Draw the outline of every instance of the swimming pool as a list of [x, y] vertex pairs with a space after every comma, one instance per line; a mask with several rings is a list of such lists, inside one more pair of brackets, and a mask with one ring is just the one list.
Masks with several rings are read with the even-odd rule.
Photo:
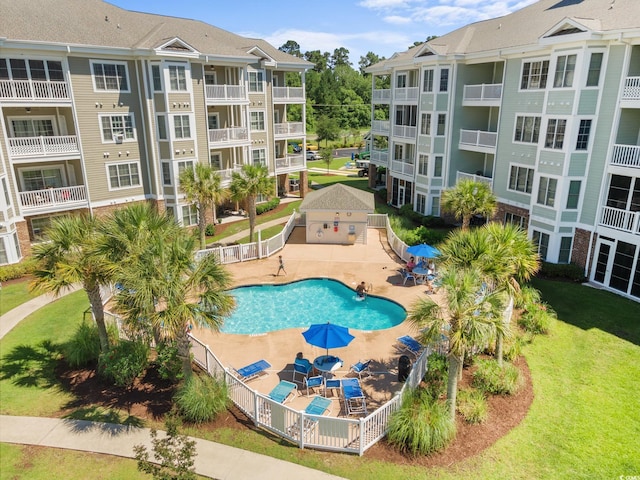
[[226, 318], [221, 331], [225, 333], [240, 334], [258, 334], [291, 328], [306, 327], [315, 323], [331, 322], [352, 329], [367, 330], [380, 330], [399, 325], [406, 317], [406, 310], [395, 302], [369, 294], [364, 301], [356, 301], [355, 291], [338, 281], [329, 279], [308, 279], [281, 285], [255, 285], [235, 288], [228, 292], [236, 298], [236, 308], [231, 317]]

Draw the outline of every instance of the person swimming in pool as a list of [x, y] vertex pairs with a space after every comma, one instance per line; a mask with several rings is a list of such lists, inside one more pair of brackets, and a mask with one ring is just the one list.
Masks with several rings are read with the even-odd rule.
[[362, 281], [356, 288], [356, 292], [358, 297], [360, 298], [364, 298], [366, 296], [367, 290], [366, 285], [364, 281]]

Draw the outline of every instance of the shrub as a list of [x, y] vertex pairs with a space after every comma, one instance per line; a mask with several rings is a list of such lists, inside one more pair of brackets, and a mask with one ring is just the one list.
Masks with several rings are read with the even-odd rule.
[[526, 331], [535, 334], [547, 334], [551, 330], [552, 324], [556, 318], [556, 314], [551, 307], [544, 303], [541, 303], [534, 305], [522, 313], [518, 320], [518, 324]]
[[501, 368], [495, 360], [477, 360], [477, 368], [473, 375], [473, 386], [485, 392], [495, 394], [503, 394], [510, 395], [516, 392], [521, 386], [521, 379], [519, 371], [515, 366], [509, 363], [505, 362]]
[[64, 346], [64, 356], [68, 364], [74, 368], [81, 367], [98, 360], [100, 353], [100, 342], [97, 325], [86, 322], [82, 322], [77, 328], [72, 337]]
[[24, 277], [33, 273], [37, 265], [36, 259], [31, 258], [27, 258], [19, 263], [7, 265], [0, 266], [0, 282], [2, 282], [10, 280]]
[[132, 386], [135, 379], [141, 375], [148, 366], [148, 346], [142, 343], [122, 340], [111, 348], [108, 352], [101, 353], [99, 357], [99, 373], [114, 382], [116, 386], [124, 387], [128, 387]]
[[440, 450], [448, 445], [455, 436], [455, 423], [450, 419], [447, 403], [433, 399], [426, 391], [419, 389], [407, 391], [403, 398], [402, 407], [391, 416], [387, 437], [390, 443], [402, 451], [417, 455], [428, 454]]
[[424, 389], [432, 398], [437, 399], [445, 394], [448, 380], [448, 362], [446, 356], [435, 352], [428, 356], [428, 367], [423, 378], [423, 380], [426, 384]]
[[488, 417], [488, 407], [485, 395], [482, 391], [470, 389], [468, 390], [459, 390], [457, 398], [457, 409], [467, 423], [480, 424], [485, 422]]
[[156, 362], [158, 366], [158, 371], [159, 375], [162, 379], [174, 381], [181, 379], [183, 376], [182, 367], [182, 363], [178, 356], [178, 349], [176, 343], [160, 343], [157, 348], [157, 357]]
[[207, 224], [205, 228], [205, 234], [208, 236], [214, 236], [215, 234], [215, 225], [213, 224]]
[[259, 215], [266, 212], [274, 209], [279, 205], [280, 201], [281, 200], [277, 197], [276, 197], [264, 203], [262, 203], [256, 206], [256, 214]]
[[574, 264], [555, 264], [542, 261], [540, 273], [544, 278], [552, 278], [563, 279], [575, 282], [580, 283], [585, 281], [584, 268]]
[[520, 295], [516, 296], [515, 301], [515, 307], [527, 310], [532, 306], [541, 302], [541, 293], [536, 289], [532, 287], [527, 285], [522, 287], [521, 290]]
[[530, 343], [532, 339], [530, 335], [525, 332], [525, 334], [519, 334], [511, 336], [505, 338], [504, 343], [503, 354], [503, 358], [508, 361], [512, 361], [521, 356], [524, 346]]
[[213, 419], [219, 413], [225, 410], [229, 403], [227, 386], [223, 379], [214, 378], [207, 375], [200, 376], [193, 374], [178, 390], [175, 396], [176, 405], [181, 416], [186, 420], [195, 423], [202, 423]]

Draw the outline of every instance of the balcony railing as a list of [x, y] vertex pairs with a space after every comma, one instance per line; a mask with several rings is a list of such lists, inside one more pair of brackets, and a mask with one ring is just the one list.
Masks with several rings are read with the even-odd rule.
[[304, 100], [304, 87], [273, 87], [273, 96], [274, 100]]
[[417, 100], [419, 95], [419, 91], [418, 87], [404, 87], [402, 88], [396, 88], [394, 91], [394, 96], [395, 100], [401, 101], [412, 100]]
[[371, 129], [373, 133], [379, 133], [388, 135], [388, 134], [390, 130], [390, 121], [388, 120], [373, 120]]
[[233, 127], [231, 128], [215, 129], [211, 129], [208, 131], [209, 139], [209, 144], [228, 143], [246, 141], [248, 140], [248, 129], [245, 127]]
[[618, 145], [614, 145], [613, 154], [611, 160], [611, 165], [640, 168], [640, 146], [626, 145], [616, 144]]
[[86, 190], [85, 186], [72, 186], [31, 191], [19, 192], [19, 197], [22, 208], [26, 210], [33, 209], [38, 209], [49, 210], [53, 207], [60, 206], [68, 206], [75, 203], [86, 203], [87, 199]]
[[391, 90], [389, 89], [374, 89], [372, 95], [372, 101], [375, 102], [390, 102], [391, 96]]
[[302, 122], [287, 122], [285, 123], [278, 123], [274, 124], [274, 135], [288, 136], [291, 135], [304, 135], [304, 126]]
[[11, 156], [15, 157], [38, 156], [59, 155], [73, 153], [79, 153], [79, 149], [76, 135], [70, 136], [53, 136], [25, 137], [9, 138], [9, 148]]
[[606, 206], [602, 208], [601, 222], [600, 220], [601, 225], [635, 234], [640, 234], [640, 212], [634, 212]]
[[460, 130], [460, 145], [466, 145], [489, 148], [495, 149], [497, 142], [497, 132], [492, 132], [477, 130]]
[[285, 157], [275, 159], [276, 170], [283, 169], [290, 169], [303, 168], [305, 165], [305, 157], [301, 154], [295, 154], [293, 155], [288, 155]]
[[232, 174], [235, 172], [240, 172], [242, 167], [239, 166], [228, 169], [223, 169], [215, 171], [220, 175], [223, 184], [227, 184], [231, 182], [232, 178]]
[[417, 126], [399, 125], [393, 125], [393, 135], [399, 137], [415, 139], [417, 132]]
[[640, 100], [640, 76], [636, 76], [634, 77], [627, 77], [625, 80], [625, 84], [623, 88], [622, 99], [625, 100]]
[[388, 166], [389, 159], [389, 155], [388, 150], [371, 150], [370, 162], [379, 166]]
[[492, 189], [493, 180], [492, 178], [474, 174], [470, 174], [465, 172], [457, 171], [456, 176], [456, 182], [463, 180], [470, 180], [476, 182], [487, 183]]
[[488, 102], [500, 100], [502, 95], [502, 84], [480, 84], [478, 85], [464, 85], [463, 101], [480, 102], [484, 101]]
[[205, 90], [206, 100], [229, 101], [248, 100], [245, 87], [241, 85], [205, 85]]
[[414, 164], [404, 160], [393, 160], [392, 162], [391, 169], [393, 172], [398, 173], [409, 176], [413, 176], [414, 174], [415, 168]]
[[46, 81], [24, 80], [6, 80], [0, 80], [0, 99], [11, 100], [31, 100], [44, 101], [49, 100], [53, 101], [58, 100], [70, 100], [69, 90], [66, 82], [62, 81]]

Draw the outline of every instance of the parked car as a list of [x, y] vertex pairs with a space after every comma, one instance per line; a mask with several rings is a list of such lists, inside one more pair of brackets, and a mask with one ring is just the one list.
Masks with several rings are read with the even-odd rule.
[[319, 153], [315, 151], [307, 150], [306, 153], [306, 159], [307, 161], [312, 160], [320, 160], [321, 158], [320, 154]]
[[357, 160], [356, 163], [356, 167], [359, 169], [358, 174], [359, 177], [368, 176], [369, 170], [370, 161], [368, 160]]

